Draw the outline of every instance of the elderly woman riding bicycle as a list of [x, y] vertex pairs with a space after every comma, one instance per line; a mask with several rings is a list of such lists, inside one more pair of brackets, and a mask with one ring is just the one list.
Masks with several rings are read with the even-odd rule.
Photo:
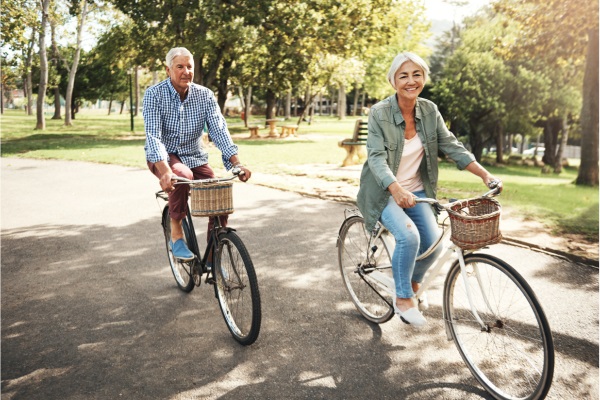
[[392, 256], [392, 265], [397, 297], [394, 306], [395, 311], [405, 323], [422, 326], [427, 322], [419, 310], [427, 307], [426, 299], [422, 296], [417, 306], [415, 295], [426, 272], [437, 256], [436, 252], [416, 263], [417, 255], [428, 249], [440, 234], [432, 207], [425, 203], [415, 204], [415, 197], [436, 197], [438, 177], [438, 149], [454, 161], [459, 169], [464, 169], [481, 178], [486, 185], [498, 180], [476, 161], [474, 156], [465, 148], [447, 128], [437, 107], [433, 102], [419, 97], [427, 80], [429, 69], [425, 61], [414, 53], [404, 52], [396, 56], [386, 76], [396, 93], [373, 106], [369, 113], [367, 148], [368, 158], [362, 170], [357, 203], [364, 217], [367, 231], [371, 231], [379, 220], [395, 237], [396, 246]]

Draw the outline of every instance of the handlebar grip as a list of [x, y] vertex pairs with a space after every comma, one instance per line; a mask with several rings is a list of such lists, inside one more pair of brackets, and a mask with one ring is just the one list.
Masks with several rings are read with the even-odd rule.
[[232, 174], [236, 176], [238, 176], [245, 175], [245, 171], [238, 167], [233, 167], [231, 170]]
[[502, 182], [498, 180], [493, 180], [488, 184], [488, 188], [491, 189], [496, 189]]

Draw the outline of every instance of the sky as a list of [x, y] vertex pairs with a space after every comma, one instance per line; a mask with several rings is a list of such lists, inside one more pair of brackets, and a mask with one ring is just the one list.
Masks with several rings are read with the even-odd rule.
[[452, 21], [455, 17], [457, 22], [462, 20], [466, 16], [472, 15], [479, 9], [485, 5], [489, 4], [491, 0], [468, 0], [468, 4], [462, 7], [454, 7], [440, 0], [424, 0], [425, 5], [427, 10], [427, 14], [431, 20], [447, 20]]

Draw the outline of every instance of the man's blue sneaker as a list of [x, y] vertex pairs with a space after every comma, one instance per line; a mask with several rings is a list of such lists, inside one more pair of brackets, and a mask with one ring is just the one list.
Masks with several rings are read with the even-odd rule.
[[174, 258], [184, 261], [189, 261], [194, 259], [194, 255], [188, 248], [186, 244], [182, 238], [174, 242], [170, 241], [169, 242]]

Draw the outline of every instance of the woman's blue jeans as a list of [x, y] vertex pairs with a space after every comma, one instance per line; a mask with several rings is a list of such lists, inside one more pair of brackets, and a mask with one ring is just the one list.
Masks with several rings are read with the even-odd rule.
[[[388, 202], [379, 219], [394, 237], [396, 243], [392, 258], [392, 267], [396, 290], [396, 296], [400, 298], [411, 298], [415, 295], [412, 289], [411, 281], [420, 283], [428, 269], [436, 259], [441, 250], [441, 246], [425, 259], [416, 262], [416, 257], [424, 252], [439, 238], [440, 232], [435, 216], [430, 205], [426, 203], [418, 203], [413, 207], [404, 209], [397, 205], [391, 195]], [[412, 193], [418, 197], [427, 197], [424, 191], [419, 191]]]

